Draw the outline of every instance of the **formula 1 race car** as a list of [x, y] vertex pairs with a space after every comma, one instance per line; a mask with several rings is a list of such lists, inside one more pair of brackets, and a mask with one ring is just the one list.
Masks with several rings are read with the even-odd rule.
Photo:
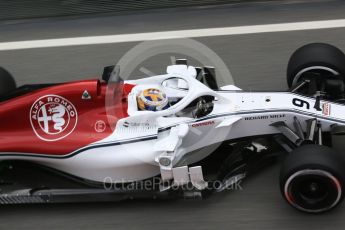
[[17, 87], [11, 75], [5, 69], [0, 69], [0, 118], [1, 122], [0, 155], [0, 204], [19, 203], [73, 202], [90, 201], [106, 201], [148, 197], [157, 198], [182, 197], [195, 198], [226, 190], [263, 167], [282, 157], [286, 158], [281, 168], [280, 183], [282, 195], [291, 206], [306, 212], [322, 212], [332, 209], [342, 201], [345, 182], [345, 162], [341, 153], [341, 138], [345, 133], [345, 55], [338, 49], [328, 44], [314, 43], [299, 48], [291, 57], [288, 65], [287, 79], [290, 90], [285, 92], [246, 92], [233, 85], [219, 87], [216, 80], [214, 67], [189, 67], [186, 60], [177, 60], [175, 65], [168, 66], [166, 74], [134, 80], [122, 80], [119, 67], [110, 66], [105, 68], [101, 80], [89, 80], [58, 84], [42, 84]]

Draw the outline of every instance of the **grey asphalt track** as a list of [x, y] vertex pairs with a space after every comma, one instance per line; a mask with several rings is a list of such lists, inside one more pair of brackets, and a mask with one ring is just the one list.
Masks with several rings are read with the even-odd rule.
[[[0, 207], [0, 229], [98, 229], [273, 229], [343, 229], [345, 225], [345, 209], [344, 205], [329, 213], [321, 215], [308, 215], [298, 212], [291, 208], [281, 199], [278, 186], [279, 165], [276, 165], [249, 179], [242, 185], [243, 189], [214, 196], [206, 200], [150, 201], [135, 201], [115, 203], [42, 205], [8, 206]], [[3, 22], [0, 23], [0, 42], [61, 37], [144, 32], [167, 30], [273, 23], [330, 19], [343, 19], [345, 10], [345, 2], [337, 0], [335, 1], [282, 1], [266, 3], [250, 3], [207, 8], [192, 8], [164, 11], [147, 11], [133, 15], [129, 12], [118, 15], [76, 18], [57, 18], [53, 19]], [[286, 88], [285, 75], [287, 61], [292, 52], [301, 45], [311, 42], [327, 42], [335, 45], [345, 51], [345, 28], [306, 31], [270, 33], [230, 36], [208, 37], [196, 39], [206, 45], [218, 54], [229, 67], [237, 85], [247, 90], [282, 90]], [[88, 78], [99, 75], [103, 66], [112, 64], [137, 43], [114, 44], [33, 49], [0, 52], [0, 63], [15, 76], [19, 85], [29, 83], [60, 82]], [[150, 70], [158, 73], [162, 66], [170, 63], [170, 58], [156, 60]]]

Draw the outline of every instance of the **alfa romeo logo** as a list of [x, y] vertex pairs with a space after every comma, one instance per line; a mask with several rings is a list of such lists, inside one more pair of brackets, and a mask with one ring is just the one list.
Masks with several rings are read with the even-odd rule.
[[73, 132], [76, 126], [77, 122], [77, 111], [73, 104], [69, 101], [61, 96], [53, 95], [46, 95], [36, 100], [32, 106], [30, 110], [30, 120], [33, 130], [37, 136], [39, 138], [45, 141], [56, 141], [64, 138]]

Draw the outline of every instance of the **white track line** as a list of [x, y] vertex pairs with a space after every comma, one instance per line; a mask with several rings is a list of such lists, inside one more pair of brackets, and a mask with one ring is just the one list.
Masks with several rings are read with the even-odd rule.
[[228, 27], [214, 28], [196, 29], [158, 32], [139, 33], [114, 35], [77, 37], [69, 38], [35, 40], [11, 42], [4, 42], [0, 43], [0, 51], [36, 48], [61, 47], [68, 46], [87, 45], [108, 44], [115, 43], [134, 42], [150, 40], [157, 40], [179, 38], [189, 38], [206, 37], [230, 35], [253, 34], [259, 33], [291, 31], [308, 30], [323, 29], [338, 28], [345, 27], [345, 19], [339, 19], [337, 20], [309, 21], [303, 22], [284, 23], [274, 24], [256, 25], [246, 26]]

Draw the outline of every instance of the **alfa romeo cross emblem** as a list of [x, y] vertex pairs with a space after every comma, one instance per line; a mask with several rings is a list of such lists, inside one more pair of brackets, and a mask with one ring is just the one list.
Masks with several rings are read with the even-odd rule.
[[56, 141], [64, 138], [71, 134], [75, 128], [77, 123], [77, 111], [75, 107], [71, 102], [64, 98], [60, 96], [54, 95], [46, 95], [36, 100], [32, 106], [30, 110], [30, 120], [33, 130], [37, 136], [39, 138], [45, 141]]

